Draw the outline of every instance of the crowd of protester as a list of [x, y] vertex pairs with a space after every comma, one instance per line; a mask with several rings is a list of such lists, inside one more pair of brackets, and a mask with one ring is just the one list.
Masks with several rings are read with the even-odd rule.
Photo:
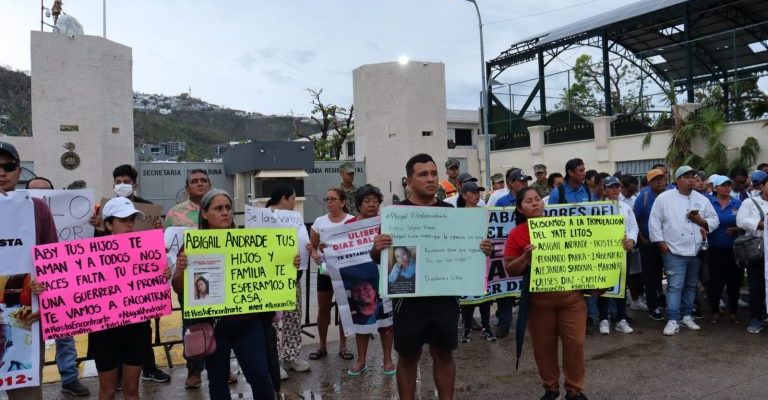
[[[627, 257], [626, 298], [609, 300], [593, 290], [587, 297], [580, 291], [531, 294], [529, 327], [536, 364], [545, 390], [542, 399], [559, 399], [558, 341], [562, 341], [565, 400], [587, 399], [582, 391], [585, 377], [584, 342], [597, 326], [600, 334], [634, 333], [627, 309], [645, 313], [653, 320], [667, 322], [658, 328], [667, 336], [678, 334], [680, 327], [699, 331], [702, 317], [710, 324], [721, 323], [724, 315], [731, 324], [742, 324], [737, 312], [740, 304], [749, 307], [748, 333], [761, 333], [765, 319], [764, 257], [737, 259], [733, 243], [740, 237], [762, 237], [768, 201], [768, 164], [760, 164], [754, 172], [735, 167], [726, 175], [706, 175], [689, 166], [679, 166], [673, 171], [659, 163], [639, 176], [588, 170], [580, 158], [568, 160], [562, 173], [549, 173], [543, 164], [533, 165], [534, 177], [517, 167], [491, 177], [492, 190], [486, 190], [469, 173], [459, 173], [460, 163], [450, 159], [445, 165], [447, 179], [440, 180], [437, 165], [428, 154], [417, 154], [405, 164], [407, 197], [398, 205], [425, 207], [513, 207], [517, 225], [509, 235], [504, 250], [504, 267], [512, 275], [527, 275], [533, 250], [525, 220], [543, 217], [546, 205], [603, 201], [615, 202], [626, 227], [623, 245]], [[460, 343], [470, 343], [472, 330], [479, 330], [482, 338], [492, 343], [509, 336], [516, 300], [511, 297], [496, 300], [496, 327], [491, 327], [491, 301], [462, 307], [455, 296], [393, 298], [393, 326], [379, 329], [383, 354], [383, 375], [396, 377], [400, 399], [415, 398], [417, 371], [424, 344], [429, 345], [435, 385], [440, 399], [453, 399], [456, 366], [452, 355]], [[229, 384], [238, 382], [229, 362], [232, 351], [255, 399], [274, 399], [289, 371], [309, 372], [311, 363], [301, 358], [302, 334], [301, 285], [296, 285], [297, 309], [279, 313], [257, 313], [219, 319], [215, 327], [216, 352], [202, 360], [188, 360], [185, 387], [191, 390], [201, 387], [203, 370], [207, 371], [209, 396], [214, 400], [230, 398]], [[88, 357], [94, 359], [99, 378], [99, 399], [113, 399], [121, 389], [125, 399], [137, 399], [140, 379], [167, 382], [172, 378], [155, 365], [149, 321], [89, 334]], [[310, 362], [327, 357], [333, 286], [324, 266], [322, 233], [336, 226], [378, 216], [384, 198], [374, 185], [353, 186], [354, 168], [344, 164], [339, 187], [329, 189], [324, 197], [327, 213], [313, 221], [307, 250], [318, 267], [317, 288], [319, 347], [308, 355]], [[235, 229], [232, 196], [212, 187], [205, 170], [191, 170], [186, 177], [187, 200], [171, 208], [160, 228]], [[148, 202], [136, 195], [137, 172], [130, 164], [114, 168], [114, 196], [91, 220], [98, 236], [132, 232], [139, 212], [133, 204]], [[57, 340], [57, 362], [62, 378], [62, 392], [87, 397], [90, 391], [79, 381], [75, 365], [76, 351], [71, 338]], [[371, 372], [366, 363], [371, 335], [355, 335], [356, 355], [349, 351], [343, 327], [339, 324], [338, 358], [352, 361], [346, 375], [355, 378]], [[11, 144], [0, 142], [0, 196], [14, 190], [19, 180], [19, 154]], [[45, 203], [35, 200], [35, 220], [38, 244], [56, 242], [55, 226]], [[266, 206], [274, 210], [293, 210], [297, 196], [290, 184], [277, 185]], [[166, 274], [181, 303], [187, 259], [182, 249]], [[380, 262], [381, 253], [393, 245], [390, 235], [377, 234], [370, 252], [372, 260]], [[39, 387], [9, 390], [10, 399], [43, 399]], [[49, 180], [39, 177], [27, 183], [29, 188], [53, 189]], [[745, 270], [747, 275], [748, 303], [740, 298]], [[489, 239], [477, 243], [486, 256], [492, 252]], [[195, 321], [184, 319], [184, 330]], [[479, 308], [480, 324], [473, 316]], [[299, 269], [298, 254], [293, 263]]]

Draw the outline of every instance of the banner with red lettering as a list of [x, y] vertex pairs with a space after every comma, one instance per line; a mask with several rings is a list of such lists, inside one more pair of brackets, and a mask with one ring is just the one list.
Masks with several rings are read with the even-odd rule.
[[38, 311], [37, 300], [31, 290], [32, 270], [32, 250], [36, 241], [34, 207], [32, 198], [22, 192], [11, 192], [6, 195], [0, 195], [0, 258], [0, 342], [0, 391], [40, 385], [40, 335], [39, 322], [33, 314]]
[[33, 252], [34, 267], [37, 279], [46, 289], [40, 295], [41, 317], [43, 335], [46, 340], [104, 330], [171, 314], [171, 295], [168, 280], [164, 274], [167, 268], [167, 260], [162, 230], [151, 230], [55, 244], [36, 246]]

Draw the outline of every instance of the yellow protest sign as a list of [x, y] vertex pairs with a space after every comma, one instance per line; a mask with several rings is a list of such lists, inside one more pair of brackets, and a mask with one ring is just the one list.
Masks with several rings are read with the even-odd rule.
[[625, 230], [622, 216], [574, 216], [570, 217], [537, 218], [528, 220], [531, 243], [537, 247], [532, 254], [530, 288], [530, 292], [550, 292], [576, 290], [605, 289], [615, 286], [624, 276], [626, 268], [626, 254], [622, 246]]
[[183, 318], [201, 318], [296, 309], [296, 269], [293, 265], [293, 260], [298, 251], [295, 228], [262, 228], [258, 229], [234, 229], [190, 230], [185, 232], [184, 250], [188, 260], [188, 266], [184, 272]]

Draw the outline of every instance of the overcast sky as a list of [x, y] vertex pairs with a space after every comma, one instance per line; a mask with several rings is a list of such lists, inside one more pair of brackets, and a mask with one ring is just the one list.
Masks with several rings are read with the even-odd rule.
[[[326, 102], [348, 105], [352, 103], [352, 70], [364, 64], [394, 61], [403, 55], [415, 60], [445, 63], [448, 108], [472, 109], [477, 107], [481, 85], [479, 40], [476, 14], [472, 4], [464, 0], [239, 0], [139, 0], [121, 1], [107, 0], [107, 38], [133, 48], [133, 86], [136, 91], [171, 95], [185, 92], [191, 87], [192, 95], [213, 103], [233, 108], [270, 114], [310, 114], [306, 88], [323, 88]], [[478, 0], [485, 25], [485, 55], [487, 60], [494, 58], [513, 43], [532, 35], [628, 4], [634, 0]], [[40, 9], [37, 0], [0, 0], [0, 64], [23, 70], [30, 70], [29, 30], [40, 30]], [[102, 35], [102, 0], [64, 0], [63, 11], [77, 18], [88, 35]], [[532, 78], [536, 67], [532, 64], [505, 76], [505, 82]], [[553, 65], [553, 69], [566, 69], [578, 54], [569, 54]], [[49, 8], [54, 1], [46, 0]]]

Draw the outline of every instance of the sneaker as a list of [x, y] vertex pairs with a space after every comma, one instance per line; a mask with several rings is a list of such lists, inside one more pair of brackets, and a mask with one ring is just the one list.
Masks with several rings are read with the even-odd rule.
[[737, 304], [739, 308], [747, 308], [749, 307], [749, 303], [741, 299], [739, 299]]
[[200, 387], [202, 382], [201, 377], [201, 371], [188, 371], [188, 375], [185, 381], [185, 389], [196, 389]]
[[610, 322], [606, 319], [604, 319], [600, 321], [599, 327], [599, 331], [601, 335], [608, 335], [610, 332]]
[[626, 319], [623, 319], [616, 323], [615, 327], [616, 331], [627, 334], [630, 334], [634, 332], [633, 328], [629, 324]]
[[461, 343], [470, 343], [471, 339], [471, 330], [464, 330], [464, 333], [461, 339]]
[[649, 317], [654, 320], [659, 321], [663, 321], [664, 319], [662, 312], [660, 307], [657, 307], [657, 308], [651, 311], [649, 311]]
[[752, 319], [748, 325], [747, 330], [748, 333], [757, 334], [761, 332], [763, 328], [762, 322], [761, 321], [756, 319]]
[[663, 331], [663, 334], [667, 336], [672, 336], [679, 332], [679, 325], [677, 321], [675, 320], [669, 320], [666, 325]]
[[681, 322], [683, 326], [691, 330], [698, 330], [701, 328], [700, 327], [694, 320], [691, 316], [684, 316]]
[[148, 368], [142, 371], [142, 375], [141, 380], [149, 380], [157, 382], [168, 382], [171, 380], [171, 376], [164, 372], [159, 369], [155, 365], [155, 367]]
[[560, 397], [559, 392], [558, 392], [547, 390], [544, 395], [539, 399], [542, 400], [558, 400]]
[[309, 371], [311, 367], [309, 363], [304, 360], [299, 359], [294, 361], [287, 360], [283, 360], [283, 361], [281, 366], [287, 370], [293, 370], [297, 372], [304, 372]]
[[86, 397], [90, 395], [89, 389], [78, 380], [65, 384], [62, 384], [61, 391], [63, 393], [72, 395], [80, 397]]
[[644, 311], [648, 311], [648, 307], [644, 300], [642, 298], [638, 298], [640, 299], [634, 300], [630, 303], [630, 309], [633, 310]]
[[497, 340], [493, 333], [490, 329], [486, 329], [484, 328], [481, 332], [481, 336], [485, 338], [488, 342], [496, 342]]
[[695, 319], [701, 319], [703, 318], [703, 314], [701, 312], [698, 308], [693, 308], [691, 316]]
[[573, 393], [567, 393], [565, 397], [565, 400], [588, 400], [588, 399], [583, 393], [579, 392], [580, 393], [571, 394]]
[[288, 379], [289, 376], [286, 370], [282, 367], [280, 367], [280, 378], [281, 380], [285, 380]]
[[499, 339], [502, 339], [508, 336], [509, 334], [509, 327], [501, 326], [497, 328], [495, 336]]

